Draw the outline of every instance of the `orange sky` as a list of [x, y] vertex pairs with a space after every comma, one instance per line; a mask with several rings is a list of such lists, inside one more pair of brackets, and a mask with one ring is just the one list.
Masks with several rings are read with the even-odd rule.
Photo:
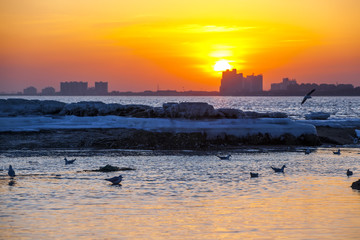
[[250, 1], [244, 0], [188, 0], [158, 1], [138, 0], [129, 1], [109, 0], [98, 1], [88, 0], [13, 0], [0, 2], [0, 92], [13, 92], [20, 91], [31, 85], [40, 90], [45, 87], [52, 86], [59, 90], [60, 81], [87, 81], [91, 87], [95, 81], [109, 81], [109, 90], [130, 91], [140, 91], [162, 89], [219, 91], [221, 72], [214, 71], [213, 67], [217, 61], [223, 59], [229, 61], [230, 65], [247, 75], [252, 73], [264, 75], [264, 89], [269, 89], [271, 82], [280, 82], [283, 77], [295, 78], [300, 83], [306, 82], [329, 83], [349, 83], [360, 86], [360, 0], [254, 0]]

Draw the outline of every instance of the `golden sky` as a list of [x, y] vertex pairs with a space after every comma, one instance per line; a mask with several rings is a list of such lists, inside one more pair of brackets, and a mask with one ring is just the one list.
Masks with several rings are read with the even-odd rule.
[[349, 83], [360, 86], [360, 1], [356, 0], [220, 0], [180, 0], [166, 1], [134, 0], [130, 1], [118, 0], [95, 1], [91, 0], [12, 0], [0, 2], [0, 92], [22, 91], [26, 87], [33, 85], [40, 90], [45, 87], [52, 86], [59, 90], [60, 81], [87, 81], [91, 87], [95, 81], [109, 81], [109, 90], [127, 91], [162, 90], [194, 90], [219, 91], [221, 72], [214, 70], [214, 66], [218, 60], [226, 60], [234, 68], [246, 75], [263, 73], [265, 89], [269, 89], [271, 82], [280, 82], [283, 77], [295, 78], [300, 83], [312, 82], [321, 83]]

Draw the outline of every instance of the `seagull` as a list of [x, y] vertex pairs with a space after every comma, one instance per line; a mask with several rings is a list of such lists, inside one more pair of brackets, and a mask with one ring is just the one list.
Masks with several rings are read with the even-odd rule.
[[271, 167], [274, 171], [278, 173], [281, 172], [283, 173], [284, 172], [284, 168], [286, 168], [286, 166], [284, 165], [280, 168], [276, 168], [271, 166]]
[[13, 170], [12, 165], [9, 165], [8, 175], [11, 177], [15, 177], [16, 175], [15, 176], [15, 171]]
[[231, 156], [230, 154], [226, 156], [222, 156], [216, 155], [219, 159], [224, 160], [229, 160]]
[[250, 176], [251, 178], [255, 178], [259, 176], [259, 174], [257, 173], [250, 172]]
[[346, 174], [347, 174], [348, 177], [354, 174], [353, 173], [353, 172], [348, 169]]
[[308, 147], [305, 151], [306, 156], [307, 155], [311, 153], [310, 147], [309, 149]]
[[122, 182], [122, 175], [117, 176], [119, 177], [111, 177], [113, 178], [104, 179], [104, 180], [112, 182], [113, 185], [117, 185], [120, 184], [121, 180]]
[[339, 148], [338, 151], [334, 152], [333, 153], [333, 154], [340, 155], [341, 153]]
[[74, 163], [76, 159], [71, 160], [67, 160], [66, 156], [64, 159], [65, 161], [65, 165], [72, 164]]
[[311, 98], [311, 94], [316, 90], [314, 89], [312, 90], [304, 96], [303, 101], [302, 99], [301, 105], [304, 104], [307, 99]]

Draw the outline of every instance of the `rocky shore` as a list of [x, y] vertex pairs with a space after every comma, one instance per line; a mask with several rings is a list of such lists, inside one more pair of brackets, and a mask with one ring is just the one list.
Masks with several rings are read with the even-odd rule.
[[217, 109], [206, 103], [185, 102], [181, 103], [164, 103], [162, 107], [153, 107], [142, 105], [105, 104], [100, 102], [84, 102], [68, 104], [55, 101], [47, 101], [16, 99], [0, 100], [0, 150], [19, 149], [128, 149], [167, 150], [215, 150], [241, 148], [251, 145], [270, 145], [289, 146], [293, 145], [310, 146], [318, 146], [322, 144], [340, 145], [352, 144], [357, 137], [354, 126], [337, 128], [322, 125], [318, 126], [299, 121], [290, 120], [285, 113], [267, 113], [247, 112], [236, 109]]
[[151, 132], [143, 130], [129, 129], [71, 129], [47, 130], [24, 132], [4, 132], [0, 133], [0, 150], [19, 149], [90, 149], [137, 149], [160, 150], [179, 150], [183, 149], [196, 150], [215, 150], [239, 148], [245, 148], [250, 145], [276, 145], [289, 146], [293, 145], [312, 146], [318, 146], [324, 144], [337, 145], [352, 144], [351, 135], [354, 129], [346, 129], [347, 135], [343, 135], [344, 129], [333, 129], [321, 127], [318, 130], [318, 136], [310, 135], [303, 135], [297, 138], [289, 134], [284, 135], [278, 138], [272, 138], [268, 135], [259, 134], [240, 138], [229, 135], [222, 138], [214, 139], [208, 139], [206, 134], [198, 133], [163, 133]]

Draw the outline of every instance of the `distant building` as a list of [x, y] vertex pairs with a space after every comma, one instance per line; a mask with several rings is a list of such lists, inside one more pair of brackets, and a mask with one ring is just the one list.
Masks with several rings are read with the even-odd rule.
[[31, 87], [26, 88], [23, 90], [23, 94], [26, 95], [35, 95], [37, 94], [37, 90], [36, 88], [31, 86]]
[[42, 88], [41, 94], [44, 95], [54, 95], [55, 93], [55, 89], [52, 87], [47, 87], [43, 89]]
[[96, 95], [107, 95], [108, 93], [108, 82], [95, 82], [95, 88], [94, 90]]
[[244, 94], [262, 92], [263, 90], [263, 76], [261, 75], [250, 75], [246, 77], [243, 76], [243, 73], [237, 73], [236, 69], [232, 69], [234, 70], [227, 70], [223, 72], [222, 71], [222, 76], [220, 90], [220, 94], [223, 95], [240, 95]]
[[83, 95], [87, 95], [88, 85], [88, 83], [86, 82], [61, 82], [60, 85], [60, 94], [63, 95]]
[[290, 80], [289, 78], [283, 78], [283, 82], [281, 83], [275, 83], [271, 84], [271, 91], [280, 91], [287, 90], [292, 86], [298, 85], [297, 84], [297, 83], [295, 79]]

